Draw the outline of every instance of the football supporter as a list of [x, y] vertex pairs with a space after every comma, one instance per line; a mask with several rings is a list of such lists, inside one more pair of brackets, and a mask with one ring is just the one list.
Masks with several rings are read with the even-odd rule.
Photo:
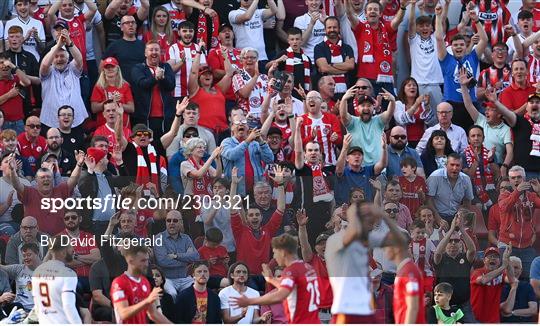
[[[521, 115], [525, 113], [528, 101], [527, 102], [528, 96], [536, 91], [535, 87], [531, 85], [528, 79], [528, 68], [529, 66], [525, 60], [521, 59], [514, 59], [511, 64], [511, 74], [512, 84], [499, 94], [499, 98], [502, 104], [515, 113]], [[490, 98], [488, 93], [486, 92], [485, 96], [489, 99], [488, 100], [494, 103], [493, 97]]]
[[515, 256], [509, 256], [509, 265], [513, 269], [515, 281], [509, 285], [505, 283], [501, 297], [501, 322], [529, 323], [536, 317], [537, 309], [537, 303], [535, 294], [533, 288], [528, 282], [520, 280], [519, 279], [523, 270], [523, 267], [520, 258]]
[[151, 24], [148, 31], [143, 35], [143, 42], [147, 43], [152, 40], [157, 41], [161, 49], [160, 58], [160, 62], [166, 62], [169, 47], [177, 42], [177, 33], [173, 33], [171, 26], [171, 18], [169, 11], [163, 6], [159, 6], [154, 8], [152, 16]]
[[51, 239], [50, 245], [51, 259], [39, 266], [34, 272], [32, 276], [32, 291], [36, 312], [40, 323], [55, 324], [83, 324], [76, 306], [76, 297], [77, 277], [75, 272], [71, 269], [67, 267], [67, 263], [71, 262], [73, 258], [73, 248], [68, 244], [62, 244], [60, 235]]
[[301, 46], [304, 53], [308, 56], [312, 63], [315, 63], [314, 47], [322, 41], [325, 34], [324, 20], [328, 17], [322, 8], [322, 0], [314, 0], [312, 1], [306, 1], [307, 12], [295, 18], [294, 23], [294, 27], [299, 29], [302, 31]]
[[268, 293], [261, 297], [255, 298], [249, 298], [244, 295], [237, 297], [231, 297], [230, 301], [234, 306], [245, 307], [252, 305], [269, 305], [279, 302], [283, 302], [289, 324], [319, 324], [318, 309], [320, 301], [320, 294], [317, 275], [312, 266], [299, 259], [297, 255], [298, 247], [298, 242], [292, 235], [284, 234], [272, 239], [272, 248], [274, 254], [274, 258], [279, 266], [285, 266], [281, 278], [277, 279], [272, 276], [269, 269], [264, 269], [265, 280], [277, 288], [277, 291]]
[[163, 291], [159, 286], [152, 289], [149, 280], [145, 277], [149, 264], [149, 257], [148, 248], [143, 246], [131, 246], [124, 251], [124, 256], [128, 266], [126, 272], [113, 280], [111, 286], [111, 296], [115, 314], [116, 322], [122, 324], [147, 324], [149, 319], [156, 323], [167, 324], [172, 323], [162, 313], [157, 307], [156, 302], [159, 302], [159, 295]]
[[[24, 37], [23, 49], [33, 54], [38, 62], [41, 57], [39, 53], [44, 49], [45, 41], [45, 33], [43, 24], [39, 21], [31, 17], [30, 6], [30, 0], [17, 0], [13, 2], [16, 16], [5, 23], [5, 31], [9, 31], [12, 26], [19, 26], [22, 28]], [[4, 33], [2, 33], [1, 37], [4, 37]]]
[[454, 306], [450, 306], [450, 301], [452, 297], [453, 292], [453, 288], [451, 284], [443, 282], [435, 286], [434, 293], [434, 297], [435, 305], [428, 308], [427, 317], [427, 322], [431, 324], [436, 324], [440, 323], [447, 324], [451, 324], [464, 323], [463, 319], [464, 315], [462, 310]]
[[431, 264], [432, 258], [436, 249], [436, 248], [432, 241], [426, 237], [426, 227], [425, 223], [417, 219], [410, 225], [409, 229], [411, 237], [411, 241], [409, 244], [409, 249], [413, 260], [420, 270], [423, 276], [424, 282], [424, 291], [425, 293], [433, 291], [434, 281], [434, 276]]
[[[141, 27], [148, 16], [150, 4], [148, 0], [138, 0], [139, 6], [135, 6], [133, 0], [112, 0], [107, 6], [104, 15], [104, 24], [106, 32], [106, 42], [108, 46], [115, 41], [123, 38], [124, 31], [127, 24], [129, 29], [133, 28], [133, 33], [137, 27]], [[126, 24], [126, 15], [134, 19], [128, 19]], [[123, 76], [129, 80], [129, 76], [125, 75]], [[120, 58], [117, 58], [120, 62], [124, 61]]]
[[[535, 30], [534, 22], [533, 18], [534, 18], [532, 11], [526, 10], [521, 10], [517, 16], [517, 24], [512, 24], [517, 27], [518, 31], [517, 35], [520, 42], [523, 44], [528, 37], [532, 35]], [[521, 52], [517, 52], [521, 49], [518, 46], [517, 50], [514, 43], [514, 37], [508, 39], [506, 43], [509, 49], [509, 58], [512, 59], [519, 57]], [[525, 57], [532, 52], [530, 48], [530, 44], [523, 49], [523, 53]], [[511, 18], [515, 22], [516, 17], [514, 14]]]
[[58, 128], [60, 132], [63, 139], [62, 148], [71, 153], [75, 151], [82, 150], [86, 147], [83, 140], [85, 140], [82, 126], [77, 127], [73, 127], [75, 109], [68, 105], [64, 105], [58, 108]]
[[20, 264], [24, 263], [24, 256], [22, 250], [22, 246], [32, 243], [38, 245], [39, 250], [38, 254], [40, 259], [44, 259], [47, 253], [48, 246], [42, 245], [40, 239], [48, 237], [38, 229], [37, 220], [31, 216], [25, 216], [20, 223], [20, 231], [11, 236], [11, 237], [7, 244], [5, 256], [5, 262], [10, 265], [15, 264]]
[[20, 93], [20, 90], [30, 86], [30, 80], [24, 71], [11, 62], [9, 55], [7, 53], [3, 53], [0, 57], [0, 106], [10, 109], [4, 111], [4, 122], [2, 128], [5, 129], [13, 129], [18, 133], [22, 133], [24, 129], [24, 125], [23, 121], [25, 116], [24, 111], [24, 100]]
[[76, 164], [75, 157], [73, 152], [68, 152], [62, 148], [63, 139], [61, 136], [60, 131], [56, 128], [51, 128], [46, 132], [47, 146], [47, 151], [42, 155], [41, 160], [42, 165], [51, 154], [56, 157], [58, 162], [57, 166], [58, 170], [53, 172], [58, 173], [65, 177], [69, 177], [74, 169]]
[[220, 18], [215, 10], [212, 8], [214, 0], [200, 1], [184, 1], [187, 5], [192, 7], [192, 11], [190, 15], [187, 16], [187, 20], [191, 21], [197, 27], [195, 31], [195, 43], [203, 42], [208, 45], [208, 50], [215, 48], [219, 46], [218, 31], [220, 24]]
[[427, 187], [424, 177], [417, 175], [417, 162], [411, 157], [405, 157], [400, 164], [403, 175], [398, 178], [398, 181], [402, 190], [402, 196], [400, 203], [407, 207], [412, 215], [416, 215], [419, 207], [423, 205], [426, 199]]
[[122, 104], [114, 101], [113, 99], [107, 99], [102, 105], [103, 107], [101, 115], [102, 116], [103, 124], [99, 124], [93, 135], [94, 136], [103, 136], [107, 138], [109, 147], [108, 152], [112, 154], [115, 148], [121, 144], [117, 141], [116, 133], [116, 128], [121, 129], [122, 136], [128, 139], [131, 137], [131, 131], [123, 122], [123, 118], [124, 114], [122, 113], [124, 108]]
[[415, 169], [414, 173], [424, 178], [425, 175], [422, 162], [420, 156], [413, 148], [415, 141], [411, 142], [406, 129], [400, 126], [397, 126], [391, 129], [389, 137], [388, 156], [388, 166], [386, 172], [387, 179], [396, 176], [403, 177], [403, 168], [401, 165], [403, 161], [408, 157], [415, 161]]
[[[492, 47], [492, 53], [491, 57], [493, 64], [489, 67], [481, 71], [478, 81], [478, 85], [476, 89], [476, 93], [478, 101], [486, 101], [485, 93], [487, 88], [495, 88], [498, 94], [500, 93], [510, 85], [511, 81], [511, 71], [510, 67], [507, 63], [508, 53], [508, 47], [505, 43], [499, 42]], [[470, 78], [465, 84], [465, 92], [467, 89], [466, 85], [470, 82]], [[461, 90], [464, 95], [463, 83]], [[483, 104], [487, 107], [487, 102]], [[462, 73], [460, 69], [460, 77]]]

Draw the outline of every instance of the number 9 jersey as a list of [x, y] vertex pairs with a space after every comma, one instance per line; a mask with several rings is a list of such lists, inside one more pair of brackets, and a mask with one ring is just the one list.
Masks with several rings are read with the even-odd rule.
[[287, 298], [283, 303], [285, 312], [288, 318], [289, 324], [320, 324], [319, 314], [320, 295], [318, 283], [318, 278], [316, 272], [311, 265], [298, 259], [282, 271], [280, 287], [284, 287], [291, 291]]
[[57, 260], [50, 260], [39, 266], [34, 272], [32, 279], [32, 293], [40, 324], [82, 324], [76, 305], [76, 289], [78, 280], [76, 273], [62, 262]]

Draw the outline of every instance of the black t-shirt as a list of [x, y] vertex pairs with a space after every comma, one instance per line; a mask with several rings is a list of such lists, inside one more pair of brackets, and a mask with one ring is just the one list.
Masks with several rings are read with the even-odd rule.
[[444, 253], [439, 264], [434, 264], [436, 278], [436, 284], [443, 282], [450, 283], [453, 287], [453, 293], [451, 301], [451, 305], [459, 305], [468, 302], [470, 298], [470, 273], [472, 265], [473, 264], [468, 261], [465, 253], [461, 253], [456, 256], [456, 258], [452, 258], [446, 253]]
[[[302, 86], [305, 91], [304, 76], [304, 62], [300, 53], [294, 53], [295, 60], [293, 68], [294, 82], [294, 87]], [[281, 62], [278, 66], [278, 70], [285, 71], [286, 67], [286, 62]], [[285, 50], [277, 54], [276, 59], [280, 58], [284, 55], [287, 56], [287, 51]], [[293, 96], [299, 99], [302, 99], [297, 92], [293, 89]], [[312, 73], [312, 68], [313, 63], [311, 61], [309, 57], [308, 58], [310, 65], [310, 70]]]
[[[26, 75], [35, 77], [39, 77], [39, 64], [37, 60], [33, 54], [25, 50], [21, 49], [21, 52], [14, 52], [8, 49], [5, 52], [9, 57], [12, 63], [19, 67]], [[20, 91], [24, 96], [24, 100], [23, 101], [25, 116], [28, 116], [31, 110], [32, 106], [32, 97], [30, 93], [30, 89], [32, 89], [36, 103], [35, 102], [36, 107], [41, 105], [41, 87], [38, 85], [34, 85], [29, 87], [21, 88]]]
[[[433, 306], [428, 308], [427, 315], [427, 323], [430, 324], [438, 324], [438, 319], [437, 321], [435, 310]], [[456, 306], [450, 306], [449, 310], [442, 309], [443, 314], [448, 317], [451, 317], [451, 314], [455, 313], [460, 308]], [[463, 317], [459, 319], [458, 320], [459, 323], [464, 323], [463, 321]]]
[[520, 165], [527, 171], [531, 171], [540, 172], [540, 157], [530, 155], [532, 148], [532, 142], [530, 138], [532, 131], [532, 127], [528, 120], [527, 120], [522, 116], [516, 115], [517, 118], [515, 126], [511, 128], [514, 136], [514, 144], [518, 145], [514, 147], [514, 160], [516, 165]]
[[[294, 193], [294, 207], [299, 207], [300, 203], [303, 202], [304, 207], [311, 205], [313, 205], [313, 174], [311, 168], [304, 164], [303, 169], [295, 169], [296, 183]], [[326, 181], [332, 191], [335, 183], [335, 175], [333, 174], [332, 167], [323, 167], [322, 171]]]
[[[103, 16], [103, 20], [104, 26], [106, 33], [106, 42], [107, 46], [111, 44], [117, 40], [122, 39], [123, 35], [121, 28], [121, 16], [115, 15], [112, 19], [108, 19]], [[131, 15], [134, 17], [137, 27], [138, 31], [142, 27], [144, 22], [139, 19], [135, 9]]]
[[[331, 54], [330, 47], [323, 41], [315, 46], [314, 50], [315, 68], [317, 59], [321, 58], [325, 58], [330, 65], [332, 56]], [[347, 57], [354, 58], [354, 53], [352, 49], [348, 44], [342, 43], [341, 54], [343, 61], [345, 61]], [[351, 73], [355, 73], [355, 69], [354, 69], [345, 74], [347, 87], [349, 87], [351, 78]], [[318, 82], [319, 78], [327, 74], [321, 74], [316, 67], [315, 72], [315, 81]]]
[[81, 126], [77, 126], [79, 127], [72, 128], [70, 133], [65, 133], [60, 130], [61, 135], [63, 139], [62, 149], [69, 153], [73, 153], [77, 150], [84, 150], [84, 134]]
[[90, 270], [89, 279], [90, 287], [91, 291], [98, 290], [102, 290], [104, 296], [110, 299], [110, 292], [109, 290], [111, 285], [111, 281], [109, 271], [105, 262], [102, 258], [91, 266]]
[[114, 57], [118, 60], [122, 74], [124, 78], [128, 83], [132, 84], [131, 73], [133, 67], [137, 64], [141, 63], [145, 61], [145, 57], [144, 53], [145, 49], [145, 45], [142, 41], [138, 40], [132, 41], [127, 41], [123, 39], [119, 39], [110, 44], [107, 48], [102, 58]]

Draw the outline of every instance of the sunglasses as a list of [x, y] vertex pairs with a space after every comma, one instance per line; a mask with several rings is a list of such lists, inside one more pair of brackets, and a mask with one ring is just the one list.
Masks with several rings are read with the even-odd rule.
[[27, 125], [26, 126], [32, 129], [41, 129], [41, 124], [29, 124]]
[[184, 137], [185, 138], [190, 138], [197, 137], [200, 135], [193, 133], [187, 133], [189, 134], [185, 134]]
[[398, 213], [399, 211], [399, 209], [395, 208], [393, 209], [385, 209], [385, 212], [388, 213]]
[[502, 188], [510, 192], [513, 192], [513, 187], [511, 186], [506, 186]]
[[357, 86], [358, 89], [366, 90], [370, 88], [369, 86]]
[[398, 140], [396, 139], [400, 139], [404, 140], [408, 137], [405, 135], [394, 135], [390, 137], [393, 137], [391, 138]]
[[149, 131], [137, 131], [135, 134], [136, 137], [143, 137], [141, 136], [151, 137], [152, 133]]
[[242, 120], [238, 121], [239, 120], [235, 121], [234, 122], [235, 125], [240, 125], [247, 124], [247, 120]]
[[78, 218], [78, 216], [76, 215], [66, 215], [64, 218], [65, 221], [72, 220], [77, 220]]
[[166, 219], [166, 222], [169, 223], [177, 223], [181, 220], [177, 219]]
[[459, 239], [450, 239], [449, 242], [452, 243], [458, 243], [462, 241]]

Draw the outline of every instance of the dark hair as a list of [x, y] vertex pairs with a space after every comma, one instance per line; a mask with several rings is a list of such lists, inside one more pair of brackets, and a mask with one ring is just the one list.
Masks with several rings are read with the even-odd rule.
[[193, 102], [189, 102], [188, 105], [187, 105], [185, 110], [187, 110], [198, 111], [200, 107], [199, 106], [197, 103]]
[[302, 35], [302, 30], [296, 27], [292, 27], [287, 30], [287, 34], [288, 36], [291, 35], [298, 35], [298, 34]]
[[374, 3], [378, 5], [380, 10], [381, 15], [382, 13], [384, 9], [384, 8], [381, 4], [379, 0], [368, 0], [365, 6], [365, 10], [367, 10], [367, 6], [370, 4]]
[[397, 99], [404, 103], [405, 104], [406, 104], [406, 100], [405, 89], [406, 85], [411, 81], [414, 82], [417, 88], [416, 96], [415, 97], [415, 101], [419, 96], [419, 87], [417, 81], [412, 77], [408, 77], [402, 82], [399, 90], [398, 93]]
[[101, 135], [97, 135], [93, 136], [90, 142], [90, 147], [94, 147], [95, 143], [99, 141], [103, 141], [109, 143], [109, 139], [105, 136]]
[[509, 50], [508, 45], [506, 43], [502, 42], [497, 42], [496, 44], [491, 47], [493, 48], [498, 47], [502, 47], [507, 51]]
[[10, 58], [7, 52], [2, 52], [4, 53], [0, 53], [0, 59], [10, 59]]
[[326, 28], [326, 25], [329, 20], [333, 20], [337, 22], [338, 26], [339, 29], [340, 27], [340, 23], [339, 19], [335, 16], [328, 16], [324, 21], [324, 25]]
[[405, 167], [409, 166], [413, 168], [415, 171], [415, 173], [418, 166], [418, 165], [416, 160], [410, 156], [405, 156], [400, 162], [400, 167]]
[[482, 131], [482, 135], [485, 135], [483, 127], [482, 127], [478, 125], [473, 125], [469, 127], [467, 131], [467, 135], [469, 135], [470, 131], [474, 129], [478, 129]]
[[447, 155], [447, 159], [453, 158], [451, 159], [459, 160], [461, 163], [462, 158], [461, 157], [458, 153], [452, 152], [454, 153], [451, 153]]
[[222, 184], [225, 188], [229, 190], [230, 188], [230, 181], [228, 179], [219, 177], [221, 178], [215, 178], [211, 183], [212, 187], [213, 186], [217, 183], [218, 183]]
[[513, 70], [513, 68], [514, 64], [520, 62], [524, 63], [526, 68], [528, 68], [528, 62], [523, 59], [517, 58], [519, 59], [513, 59], [510, 66], [511, 66], [511, 70]]
[[349, 196], [349, 202], [351, 201], [353, 193], [357, 192], [361, 192], [364, 196], [365, 198], [365, 192], [363, 188], [358, 187], [354, 187], [350, 189]]
[[218, 243], [218, 244], [222, 242], [223, 238], [223, 234], [221, 230], [219, 228], [213, 227], [211, 228], [210, 228], [205, 232], [205, 236], [206, 240], [211, 242]]
[[21, 252], [28, 251], [26, 250], [30, 250], [36, 254], [39, 255], [39, 248], [37, 244], [35, 243], [24, 243], [21, 248]]
[[401, 190], [402, 189], [401, 185], [398, 180], [394, 179], [389, 180], [386, 186], [386, 190], [389, 186], [399, 186]]
[[178, 25], [178, 31], [180, 31], [182, 29], [188, 29], [195, 30], [195, 25], [191, 22], [186, 20], [182, 22]]
[[191, 271], [191, 273], [193, 276], [195, 271], [198, 267], [203, 266], [207, 266], [205, 267], [209, 268], [209, 265], [207, 261], [203, 260], [199, 260], [192, 263], [190, 267]]
[[521, 10], [518, 15], [518, 20], [527, 19], [533, 19], [534, 17], [533, 13], [527, 10]]
[[466, 41], [465, 36], [460, 34], [457, 34], [453, 36], [450, 43], [452, 44], [454, 41], [463, 40], [465, 43]]
[[298, 249], [298, 240], [294, 237], [291, 235], [285, 233], [272, 239], [272, 248], [277, 249], [284, 250], [289, 253], [292, 254], [296, 254]]
[[237, 266], [241, 265], [246, 267], [248, 276], [249, 276], [250, 272], [249, 270], [249, 266], [245, 263], [241, 261], [237, 261], [229, 267], [227, 277], [231, 285], [234, 283], [232, 278], [231, 275], [232, 274], [233, 274]]
[[415, 22], [417, 26], [418, 25], [427, 24], [431, 25], [432, 23], [432, 18], [428, 16], [425, 15], [417, 17]]
[[57, 111], [57, 115], [60, 115], [60, 111], [66, 109], [70, 109], [72, 112], [74, 116], [75, 114], [74, 108], [69, 105], [62, 105], [64, 106], [60, 106]]
[[440, 292], [448, 294], [453, 294], [453, 287], [450, 283], [444, 282], [437, 284], [434, 288], [434, 292]]
[[446, 141], [445, 145], [444, 154], [447, 155], [454, 152], [451, 146], [451, 142], [447, 135], [445, 131], [441, 130], [434, 130], [429, 139], [426, 146], [425, 151], [428, 154], [434, 157], [435, 157], [436, 152], [434, 147], [433, 146], [433, 139], [436, 137], [440, 136], [444, 137]]
[[409, 228], [410, 232], [411, 231], [416, 228], [424, 229], [426, 227], [425, 223], [422, 220], [418, 219], [414, 219]]

